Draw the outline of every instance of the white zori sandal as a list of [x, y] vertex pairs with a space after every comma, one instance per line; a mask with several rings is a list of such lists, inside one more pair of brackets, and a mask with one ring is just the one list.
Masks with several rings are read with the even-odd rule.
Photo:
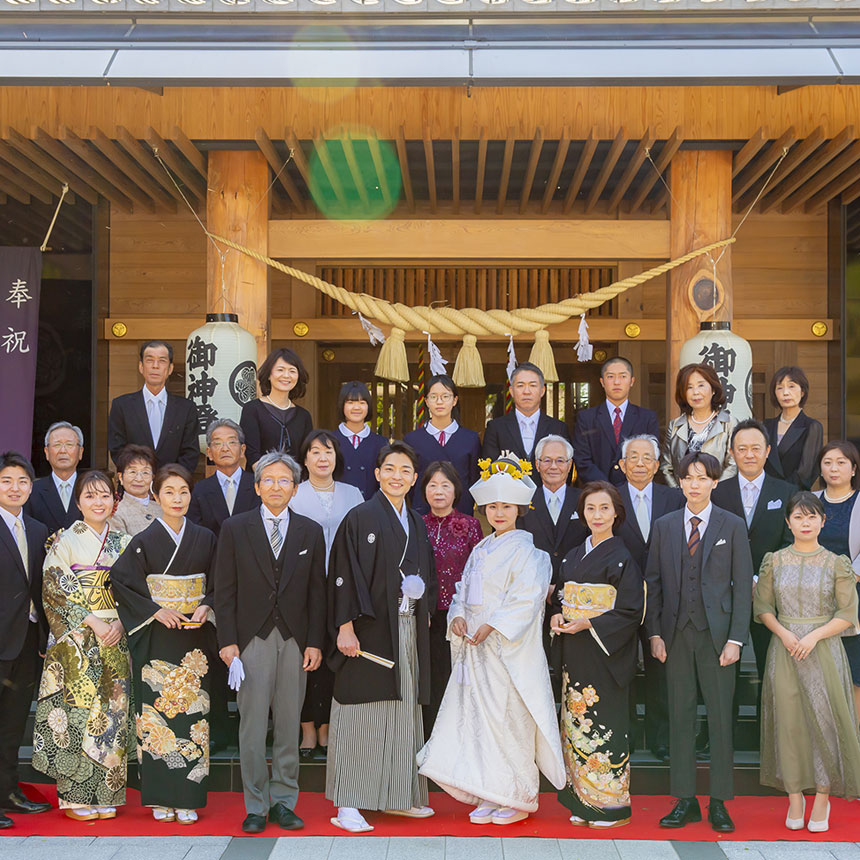
[[384, 811], [384, 814], [388, 814], [393, 815], [411, 818], [427, 818], [432, 817], [436, 812], [428, 806], [423, 806], [421, 807], [413, 807], [407, 810], [389, 809]]
[[529, 813], [511, 808], [507, 807], [501, 807], [492, 815], [492, 824], [505, 825], [514, 823], [525, 820], [529, 817]]
[[167, 823], [174, 822], [176, 818], [175, 811], [174, 809], [157, 806], [152, 807], [153, 814], [153, 818], [156, 822], [163, 823]]
[[364, 818], [356, 808], [339, 807], [337, 816], [330, 819], [331, 824], [341, 829], [351, 833], [360, 833], [369, 832], [374, 829]]
[[190, 825], [196, 823], [198, 820], [198, 816], [196, 810], [186, 809], [176, 809], [175, 812], [177, 823], [184, 825]]
[[491, 824], [494, 815], [499, 809], [497, 804], [487, 802], [483, 802], [469, 813], [469, 819], [472, 824], [480, 825]]

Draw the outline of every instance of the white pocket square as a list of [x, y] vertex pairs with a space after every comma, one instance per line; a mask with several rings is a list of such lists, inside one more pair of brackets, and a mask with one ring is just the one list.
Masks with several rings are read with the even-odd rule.
[[768, 501], [767, 506], [767, 510], [775, 510], [779, 509], [782, 505], [782, 500], [776, 499]]
[[726, 544], [726, 540], [724, 539], [720, 539], [715, 543], [715, 547], [718, 546]]
[[308, 549], [303, 549], [299, 554], [299, 556], [305, 555], [308, 551]]
[[580, 518], [579, 517], [578, 512], [574, 512], [571, 516], [570, 518], [571, 520]]

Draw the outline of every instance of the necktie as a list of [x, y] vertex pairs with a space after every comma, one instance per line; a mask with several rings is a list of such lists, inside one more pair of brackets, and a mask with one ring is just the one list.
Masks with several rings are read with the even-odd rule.
[[438, 439], [440, 446], [444, 446], [446, 442], [446, 436], [444, 431], [440, 431], [438, 438]]
[[645, 497], [643, 493], [637, 493], [636, 500], [634, 506], [637, 521], [644, 540], [648, 541], [650, 530], [650, 524]]
[[68, 511], [71, 494], [71, 489], [69, 481], [65, 481], [60, 484], [60, 495], [63, 506], [66, 511]]
[[357, 434], [353, 434], [352, 441], [355, 450], [359, 446], [360, 442], [360, 438]]
[[161, 401], [149, 399], [147, 403], [148, 418], [154, 447], [157, 447], [161, 432], [162, 422]]
[[701, 539], [698, 529], [701, 519], [695, 516], [690, 518], [691, 531], [688, 540], [688, 549], [691, 556], [695, 554]]
[[554, 494], [550, 497], [549, 506], [549, 512], [554, 524], [557, 524], [560, 513], [561, 506], [558, 497]]
[[279, 527], [279, 521], [277, 518], [269, 517], [268, 519], [271, 523], [269, 539], [274, 554], [276, 558], [278, 557], [283, 543], [283, 539]]
[[744, 499], [743, 503], [747, 525], [751, 524], [751, 521], [754, 509], [755, 489], [755, 485], [751, 483], [747, 483], [744, 488]]
[[[29, 556], [24, 526], [22, 520], [19, 518], [14, 521], [15, 539], [24, 565], [25, 575], [28, 581], [30, 580], [29, 563]], [[32, 622], [37, 620], [35, 607], [31, 599], [29, 610], [29, 617]]]
[[616, 442], [617, 444], [620, 440], [621, 431], [622, 425], [621, 412], [620, 407], [615, 407], [614, 412], [613, 428]]
[[232, 515], [236, 496], [236, 489], [233, 476], [226, 479], [225, 499], [229, 514]]

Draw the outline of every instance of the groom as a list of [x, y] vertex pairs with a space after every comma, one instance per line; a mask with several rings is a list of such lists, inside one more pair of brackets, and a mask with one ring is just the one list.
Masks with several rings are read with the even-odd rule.
[[733, 755], [732, 728], [735, 665], [749, 633], [752, 592], [752, 563], [746, 526], [742, 519], [711, 504], [711, 494], [720, 479], [721, 467], [716, 457], [699, 451], [683, 457], [678, 472], [686, 506], [666, 515], [655, 522], [646, 571], [648, 602], [645, 623], [653, 657], [665, 663], [669, 701], [671, 794], [678, 799], [674, 809], [659, 822], [662, 827], [678, 828], [702, 818], [696, 794], [696, 768], [695, 745], [697, 709], [697, 678], [707, 711], [711, 748], [709, 821], [716, 832], [733, 832], [735, 828], [724, 802], [733, 798]]

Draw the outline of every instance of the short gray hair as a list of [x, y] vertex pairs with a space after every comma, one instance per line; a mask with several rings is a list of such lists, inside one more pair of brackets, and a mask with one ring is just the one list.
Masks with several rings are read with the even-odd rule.
[[284, 464], [291, 471], [294, 485], [298, 486], [301, 481], [301, 468], [294, 458], [284, 452], [278, 451], [271, 451], [261, 456], [254, 466], [254, 478], [255, 484], [259, 485], [261, 480], [263, 471], [270, 466], [280, 463]]
[[78, 426], [74, 425], [67, 421], [59, 421], [50, 425], [45, 436], [44, 447], [48, 447], [51, 434], [55, 431], [61, 429], [69, 429], [73, 431], [77, 438], [79, 446], [82, 448], [84, 447], [84, 435], [82, 431]]
[[658, 438], [650, 434], [642, 434], [626, 438], [622, 444], [622, 458], [626, 460], [626, 455], [629, 444], [635, 442], [645, 442], [650, 444], [653, 448], [655, 460], [659, 460], [660, 456], [660, 450]]
[[232, 430], [237, 434], [240, 444], [245, 444], [245, 435], [240, 425], [231, 419], [227, 418], [220, 418], [211, 422], [206, 429], [206, 442], [207, 446], [211, 445], [212, 436], [215, 430], [225, 428]]
[[567, 460], [573, 459], [574, 449], [571, 443], [561, 435], [550, 434], [541, 438], [535, 445], [535, 461], [541, 458], [544, 447], [550, 443], [558, 443], [564, 445]]
[[512, 384], [519, 373], [527, 371], [535, 373], [539, 378], [542, 387], [546, 384], [544, 375], [541, 369], [535, 364], [529, 361], [525, 361], [518, 364], [511, 374], [510, 379], [510, 383]]

